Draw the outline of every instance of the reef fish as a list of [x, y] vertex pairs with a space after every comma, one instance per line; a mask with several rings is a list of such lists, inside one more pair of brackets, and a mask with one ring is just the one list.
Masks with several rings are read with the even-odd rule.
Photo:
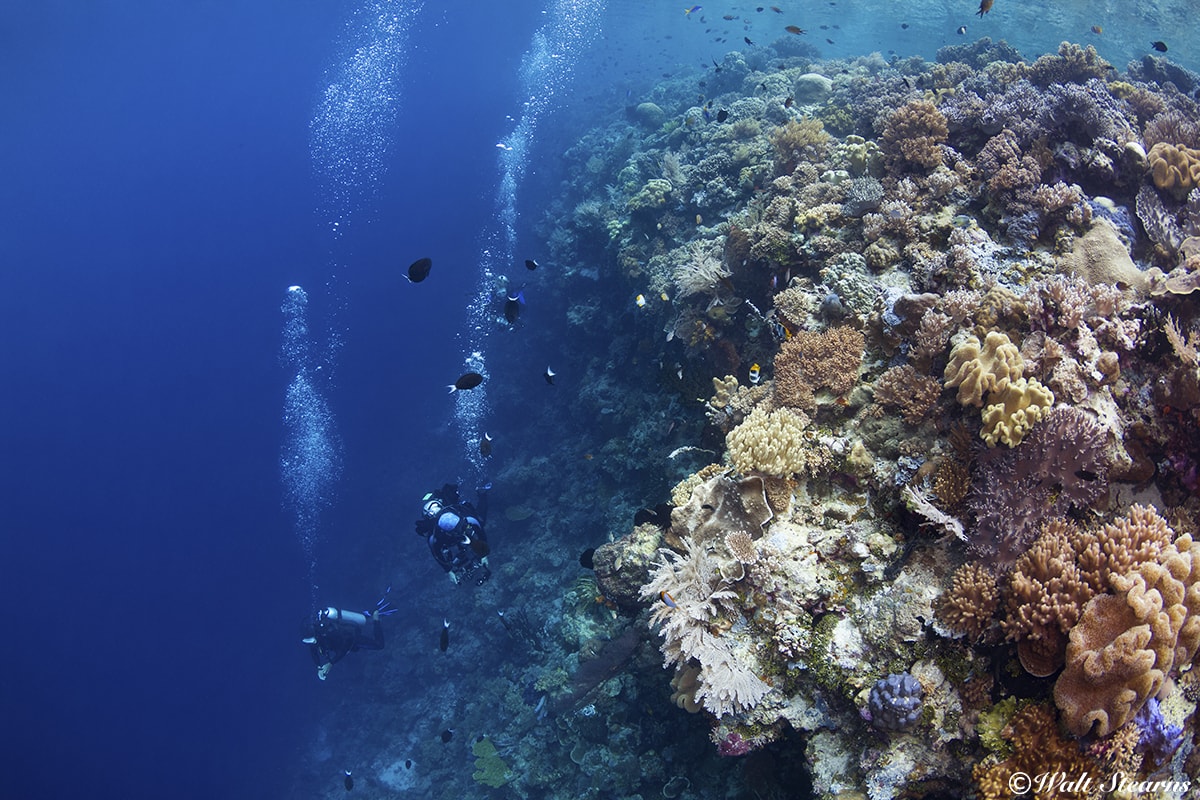
[[784, 28], [787, 32], [798, 35], [804, 34], [807, 32], [798, 26], [794, 25], [789, 25]]
[[523, 295], [523, 291], [519, 291], [515, 296], [509, 295], [506, 300], [504, 308], [504, 318], [511, 324], [515, 323], [519, 316], [521, 306], [525, 301]]
[[441, 652], [446, 652], [449, 645], [449, 635], [448, 631], [450, 626], [448, 620], [444, 619], [443, 622], [443, 627], [441, 630], [439, 642], [439, 648]]
[[693, 13], [702, 9], [702, 6], [698, 5], [695, 5], [689, 8], [684, 9], [685, 16], [688, 16]]
[[749, 370], [748, 379], [752, 385], [757, 385], [761, 379], [761, 369], [759, 363], [753, 363]]
[[479, 443], [479, 452], [481, 456], [486, 457], [490, 456], [492, 452], [492, 437], [484, 431]]
[[579, 557], [579, 562], [582, 567], [588, 569], [594, 569], [594, 556], [596, 548], [592, 547], [584, 550]]
[[982, 16], [990, 11], [993, 5], [994, 0], [981, 0], [979, 8], [978, 15], [982, 17]]
[[1152, 41], [1151, 45], [1153, 49], [1159, 52], [1164, 52], [1164, 53], [1168, 51], [1168, 47], [1165, 42], [1161, 41]]
[[450, 393], [461, 390], [467, 390], [472, 389], [480, 385], [483, 381], [483, 376], [476, 372], [466, 372], [455, 381], [455, 383], [449, 386]]
[[665, 591], [660, 592], [660, 598], [664, 604], [671, 608], [678, 608], [677, 604], [669, 592]]
[[642, 294], [638, 294], [635, 299], [635, 305], [640, 308], [644, 307], [646, 303], [646, 297]]
[[432, 261], [430, 258], [421, 258], [411, 264], [408, 268], [406, 277], [409, 282], [418, 283], [426, 279], [431, 271]]
[[351, 791], [354, 786], [354, 781], [351, 774], [351, 770], [344, 770], [344, 779], [343, 783], [346, 791]]
[[543, 374], [547, 384], [551, 385], [555, 384], [553, 379], [557, 374], [548, 366]]
[[531, 259], [526, 259], [524, 263], [527, 269], [531, 271], [536, 270], [539, 265], [535, 260]]
[[963, 25], [958, 28], [956, 32], [959, 35], [965, 35], [967, 32], [967, 26]]
[[440, 736], [442, 743], [449, 743], [453, 738], [454, 733], [452, 729], [446, 729], [441, 732]]
[[718, 123], [723, 123], [729, 118], [729, 113], [726, 109], [722, 109], [718, 111], [716, 118]]

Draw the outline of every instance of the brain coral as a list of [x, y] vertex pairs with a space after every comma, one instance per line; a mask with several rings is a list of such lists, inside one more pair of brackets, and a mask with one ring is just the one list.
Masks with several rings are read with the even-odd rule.
[[982, 406], [984, 393], [997, 389], [1002, 381], [1014, 380], [1021, 377], [1024, 365], [1018, 349], [1003, 332], [991, 331], [986, 336], [982, 345], [977, 337], [969, 335], [957, 342], [952, 349], [944, 375], [947, 387], [958, 387], [958, 402], [963, 405]]
[[981, 437], [991, 446], [1001, 443], [1014, 447], [1019, 444], [1035, 423], [1039, 421], [1054, 402], [1053, 393], [1035, 379], [1019, 378], [1013, 381], [1004, 380], [988, 398], [993, 401], [983, 409]]
[[822, 446], [808, 442], [804, 432], [809, 419], [802, 413], [788, 409], [766, 412], [759, 406], [738, 426], [731, 431], [726, 441], [730, 459], [742, 474], [764, 473], [772, 475], [785, 476], [795, 474], [810, 475], [826, 463], [830, 456]]
[[1170, 688], [1169, 674], [1189, 664], [1200, 642], [1200, 547], [1186, 533], [1164, 550], [1156, 561], [1143, 564], [1124, 576], [1109, 576], [1121, 593], [1099, 595], [1089, 601], [1078, 624], [1071, 630], [1064, 670], [1055, 685], [1054, 695], [1068, 729], [1080, 737], [1092, 732], [1104, 737], [1131, 719], [1151, 696], [1160, 695]]
[[1175, 145], [1164, 142], [1159, 142], [1153, 146], [1147, 155], [1153, 181], [1158, 188], [1169, 192], [1178, 199], [1183, 199], [1191, 190], [1200, 184], [1200, 150]]

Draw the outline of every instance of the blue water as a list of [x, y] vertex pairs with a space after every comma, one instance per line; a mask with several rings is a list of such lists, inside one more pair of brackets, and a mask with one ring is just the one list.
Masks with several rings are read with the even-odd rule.
[[[13, 798], [284, 797], [336, 688], [315, 681], [297, 632], [315, 597], [368, 606], [391, 578], [410, 574], [394, 641], [429, 623], [422, 607], [427, 595], [444, 604], [445, 581], [423, 560], [411, 569], [389, 536], [410, 526], [412, 498], [444, 480], [473, 477], [464, 425], [444, 391], [471, 350], [490, 343], [469, 311], [490, 258], [507, 261], [506, 203], [520, 213], [518, 246], [536, 251], [527, 229], [539, 206], [533, 191], [589, 112], [611, 112], [662, 74], [695, 69], [737, 44], [715, 45], [675, 3], [352, 3], [272, 0], [250, 4], [34, 3], [8, 8], [0, 22], [0, 415], [0, 589], [8, 634], [0, 664], [0, 796]], [[865, 2], [813, 9], [807, 27], [840, 24], [831, 56], [891, 50], [930, 57], [964, 21], [975, 35], [1008, 36], [1031, 56], [1102, 22], [1118, 66], [1163, 32], [1162, 16], [1123, 19], [1125, 4], [1060, 4], [1056, 17], [1029, 34], [1033, 10], [1015, 7], [1007, 18], [996, 12], [979, 21], [961, 4], [874, 8]], [[294, 374], [280, 357], [286, 291], [295, 284], [307, 291], [313, 380], [333, 419], [338, 470], [320, 488], [312, 542], [300, 541], [279, 473], [285, 391]], [[314, 165], [313, 124], [324, 96], [381, 12], [403, 18], [377, 74], [382, 106], [357, 134], [332, 143], [366, 159], [340, 185]], [[577, 68], [548, 85], [524, 67], [555, 7], [590, 20], [563, 56]], [[529, 163], [506, 173], [496, 145], [517, 132], [531, 90], [537, 93], [537, 124], [526, 129]], [[401, 278], [407, 263], [426, 254], [435, 259], [434, 274], [418, 288]], [[552, 325], [554, 314], [530, 306], [526, 323]], [[896, 33], [900, 19], [913, 21], [906, 39]]]

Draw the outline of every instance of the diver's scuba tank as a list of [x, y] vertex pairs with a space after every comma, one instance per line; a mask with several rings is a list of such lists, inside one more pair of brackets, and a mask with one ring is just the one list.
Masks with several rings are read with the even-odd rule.
[[330, 620], [338, 620], [350, 622], [360, 627], [365, 627], [367, 623], [368, 619], [364, 614], [357, 612], [337, 609], [333, 607], [327, 607], [322, 613], [322, 618]]

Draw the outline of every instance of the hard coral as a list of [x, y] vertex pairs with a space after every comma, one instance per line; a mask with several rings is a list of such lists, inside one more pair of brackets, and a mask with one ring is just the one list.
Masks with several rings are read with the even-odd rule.
[[774, 130], [769, 137], [775, 150], [776, 175], [786, 175], [791, 173], [801, 161], [820, 161], [831, 138], [819, 119], [806, 118], [800, 121], [792, 120]]
[[1113, 66], [1099, 56], [1095, 48], [1089, 44], [1085, 49], [1070, 42], [1061, 42], [1057, 55], [1043, 55], [1025, 69], [1026, 75], [1032, 83], [1044, 87], [1056, 83], [1076, 82], [1081, 83], [1093, 78], [1105, 78], [1113, 71]]
[[916, 167], [930, 171], [943, 163], [942, 143], [947, 140], [949, 133], [946, 119], [933, 103], [923, 100], [913, 100], [894, 110], [887, 116], [881, 138], [883, 149], [891, 163], [898, 166]]
[[1181, 200], [1193, 189], [1200, 185], [1200, 150], [1163, 142], [1154, 145], [1147, 154], [1153, 182], [1159, 189], [1171, 193], [1176, 199]]
[[914, 727], [919, 720], [922, 705], [923, 689], [919, 681], [911, 674], [906, 672], [898, 674], [890, 674], [885, 678], [878, 680], [871, 690], [868, 702], [872, 725], [880, 730], [893, 731], [903, 731]]
[[783, 344], [774, 362], [775, 378], [775, 397], [777, 404], [808, 409], [815, 407], [813, 391], [827, 387], [834, 395], [845, 395], [857, 381], [866, 339], [861, 332], [849, 326], [840, 326], [823, 332], [801, 331]]

